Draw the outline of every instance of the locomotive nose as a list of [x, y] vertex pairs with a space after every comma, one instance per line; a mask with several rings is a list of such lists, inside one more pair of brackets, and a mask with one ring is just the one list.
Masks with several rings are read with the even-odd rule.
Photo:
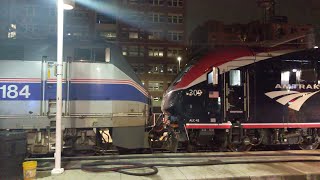
[[178, 101], [177, 103], [178, 99], [179, 101], [178, 94], [179, 93], [175, 92], [170, 91], [170, 92], [165, 93], [163, 97], [162, 106], [161, 104], [161, 109], [164, 114], [171, 114], [171, 115], [175, 114], [175, 110], [176, 112]]

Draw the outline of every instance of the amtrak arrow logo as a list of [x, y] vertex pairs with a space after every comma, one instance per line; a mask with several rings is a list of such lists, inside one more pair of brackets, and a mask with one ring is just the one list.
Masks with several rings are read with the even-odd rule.
[[301, 93], [301, 92], [286, 90], [282, 90], [284, 91], [274, 91], [266, 93], [264, 94], [267, 96], [271, 98], [272, 99], [279, 97], [281, 97], [280, 98], [276, 100], [278, 102], [283, 105], [289, 104], [289, 108], [293, 109], [294, 110], [299, 111], [301, 107], [305, 102], [308, 99], [312, 96], [319, 92], [320, 90], [315, 92], [305, 92]]

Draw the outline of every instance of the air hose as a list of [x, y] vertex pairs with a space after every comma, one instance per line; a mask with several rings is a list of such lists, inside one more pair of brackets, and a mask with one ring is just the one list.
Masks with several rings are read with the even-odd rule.
[[[140, 176], [145, 176], [154, 175], [158, 173], [158, 169], [154, 166], [149, 164], [138, 163], [130, 162], [114, 162], [96, 161], [98, 162], [86, 163], [82, 164], [81, 167], [82, 170], [90, 172], [105, 172], [112, 171], [121, 173], [129, 175]], [[141, 168], [148, 168], [153, 170], [150, 172], [141, 172], [143, 173], [135, 172], [129, 172], [124, 170], [136, 169], [140, 169]], [[107, 165], [124, 165], [120, 167], [105, 168], [101, 167], [98, 166], [105, 166]]]

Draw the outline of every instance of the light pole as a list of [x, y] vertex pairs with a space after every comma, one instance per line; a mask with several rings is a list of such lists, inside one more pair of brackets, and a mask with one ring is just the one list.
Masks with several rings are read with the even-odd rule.
[[178, 72], [180, 72], [180, 63], [182, 59], [179, 55], [177, 58], [178, 62]]
[[50, 173], [54, 175], [60, 174], [64, 172], [64, 170], [61, 166], [61, 159], [62, 139], [62, 126], [61, 122], [62, 116], [62, 77], [63, 55], [63, 34], [64, 8], [66, 7], [67, 11], [68, 10], [74, 9], [73, 8], [74, 3], [73, 3], [69, 0], [64, 3], [64, 1], [62, 0], [57, 0], [57, 65], [56, 63], [57, 69], [57, 78], [56, 111], [56, 133], [55, 154], [54, 153], [55, 161], [55, 165], [54, 169]]

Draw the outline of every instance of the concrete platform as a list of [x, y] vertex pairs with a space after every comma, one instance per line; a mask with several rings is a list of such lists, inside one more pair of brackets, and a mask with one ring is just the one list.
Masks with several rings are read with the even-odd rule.
[[[62, 180], [77, 179], [75, 180], [100, 179], [124, 180], [131, 179], [203, 179], [224, 179], [259, 180], [257, 179], [270, 180], [278, 179], [285, 180], [298, 180], [302, 179], [311, 180], [320, 180], [320, 150], [314, 151], [278, 151], [235, 153], [213, 153], [171, 154], [164, 154], [142, 155], [135, 159], [121, 159], [107, 160], [110, 162], [141, 162], [146, 164], [155, 163], [195, 163], [213, 161], [228, 163], [221, 165], [197, 166], [179, 167], [158, 167], [159, 171], [156, 175], [148, 176], [132, 176], [115, 172], [109, 172], [97, 173], [85, 172], [81, 170], [66, 170], [63, 174], [56, 176], [51, 176], [50, 172], [38, 172], [38, 179], [49, 180], [49, 179]], [[258, 163], [258, 161], [274, 161], [276, 160], [306, 160], [318, 160], [318, 162], [288, 162]], [[83, 163], [92, 162], [92, 161], [71, 161], [64, 165], [67, 168], [78, 168], [82, 162]], [[149, 169], [136, 169], [129, 171], [133, 172], [149, 172]], [[212, 155], [215, 157], [187, 157], [191, 155], [193, 156], [197, 155], [204, 156]], [[227, 155], [240, 155], [240, 157], [222, 157]], [[166, 156], [171, 156], [175, 155], [181, 158], [166, 158]], [[293, 156], [282, 156], [288, 153], [293, 153]], [[236, 163], [240, 161], [240, 164], [227, 164], [230, 163]], [[151, 156], [155, 156], [158, 158], [148, 158]], [[256, 154], [260, 154], [260, 156], [251, 156]], [[278, 156], [267, 156], [270, 154], [276, 155]], [[311, 156], [306, 156], [306, 154], [314, 154]], [[243, 163], [246, 161], [251, 163]]]

